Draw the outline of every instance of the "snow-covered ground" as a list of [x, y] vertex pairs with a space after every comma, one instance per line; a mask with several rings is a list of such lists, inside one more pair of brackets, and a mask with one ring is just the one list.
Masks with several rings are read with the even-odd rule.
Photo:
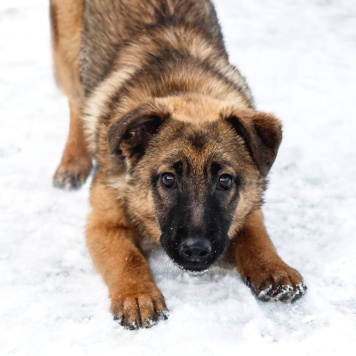
[[51, 177], [60, 158], [68, 123], [66, 100], [54, 85], [49, 44], [48, 1], [4, 0], [0, 2], [0, 355], [157, 355], [205, 355], [244, 354], [281, 355], [352, 354], [356, 344], [356, 96], [356, 0], [269, 0], [215, 0], [231, 59], [247, 77], [259, 109], [274, 112], [284, 122], [284, 141], [270, 177], [271, 182], [266, 197], [265, 213], [269, 230], [279, 252], [287, 262], [301, 271], [309, 288], [305, 297], [292, 305], [264, 303], [256, 300], [234, 271], [216, 268], [203, 277], [192, 277], [176, 271], [160, 255], [151, 258], [153, 273], [171, 312], [169, 319], [150, 329], [131, 332], [123, 329], [112, 320], [106, 288], [93, 267], [85, 246], [84, 229], [88, 208], [89, 183], [75, 193], [52, 188]]

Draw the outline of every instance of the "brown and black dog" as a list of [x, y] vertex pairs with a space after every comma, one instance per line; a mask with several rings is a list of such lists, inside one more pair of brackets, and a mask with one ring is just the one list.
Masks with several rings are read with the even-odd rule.
[[280, 121], [270, 114], [256, 111], [251, 93], [243, 77], [229, 62], [214, 8], [210, 0], [51, 0], [51, 22], [56, 78], [68, 97], [70, 109], [70, 131], [62, 160], [54, 176], [55, 186], [75, 188], [84, 182], [90, 171], [93, 156], [97, 165], [91, 189], [91, 210], [87, 227], [87, 244], [95, 265], [107, 284], [110, 292], [112, 313], [127, 328], [149, 327], [168, 314], [165, 302], [152, 277], [143, 246], [149, 241], [162, 246], [169, 257], [182, 269], [194, 272], [204, 271], [225, 254], [232, 258], [243, 279], [261, 300], [294, 301], [304, 294], [306, 288], [299, 273], [285, 263], [278, 255], [265, 228], [261, 209], [263, 193], [266, 187], [266, 177], [276, 157], [282, 136]]

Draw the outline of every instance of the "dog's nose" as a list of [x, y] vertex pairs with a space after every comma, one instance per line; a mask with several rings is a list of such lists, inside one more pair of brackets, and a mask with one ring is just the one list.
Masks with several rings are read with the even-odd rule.
[[211, 254], [212, 249], [210, 241], [204, 238], [198, 237], [188, 238], [182, 241], [180, 245], [179, 251], [181, 256], [187, 261], [193, 262], [197, 262], [199, 263], [204, 262], [208, 259]]

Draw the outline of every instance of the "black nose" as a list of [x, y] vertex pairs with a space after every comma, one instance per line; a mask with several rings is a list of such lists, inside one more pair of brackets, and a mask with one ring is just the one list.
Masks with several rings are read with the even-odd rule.
[[193, 237], [195, 238], [188, 238], [182, 241], [180, 245], [179, 252], [182, 257], [187, 261], [200, 263], [207, 260], [211, 254], [212, 249], [210, 241], [204, 238], [197, 237], [199, 238]]

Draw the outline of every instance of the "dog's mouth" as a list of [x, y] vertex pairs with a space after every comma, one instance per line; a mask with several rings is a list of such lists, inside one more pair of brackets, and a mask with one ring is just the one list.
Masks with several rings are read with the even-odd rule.
[[191, 276], [196, 277], [202, 276], [208, 273], [209, 268], [199, 270], [195, 270], [184, 268], [180, 266], [177, 266], [185, 273], [186, 273]]
[[183, 265], [173, 261], [176, 266], [183, 271], [195, 276], [205, 274], [208, 270], [210, 268], [211, 264], [207, 265], [190, 264], [190, 265], [183, 264]]

